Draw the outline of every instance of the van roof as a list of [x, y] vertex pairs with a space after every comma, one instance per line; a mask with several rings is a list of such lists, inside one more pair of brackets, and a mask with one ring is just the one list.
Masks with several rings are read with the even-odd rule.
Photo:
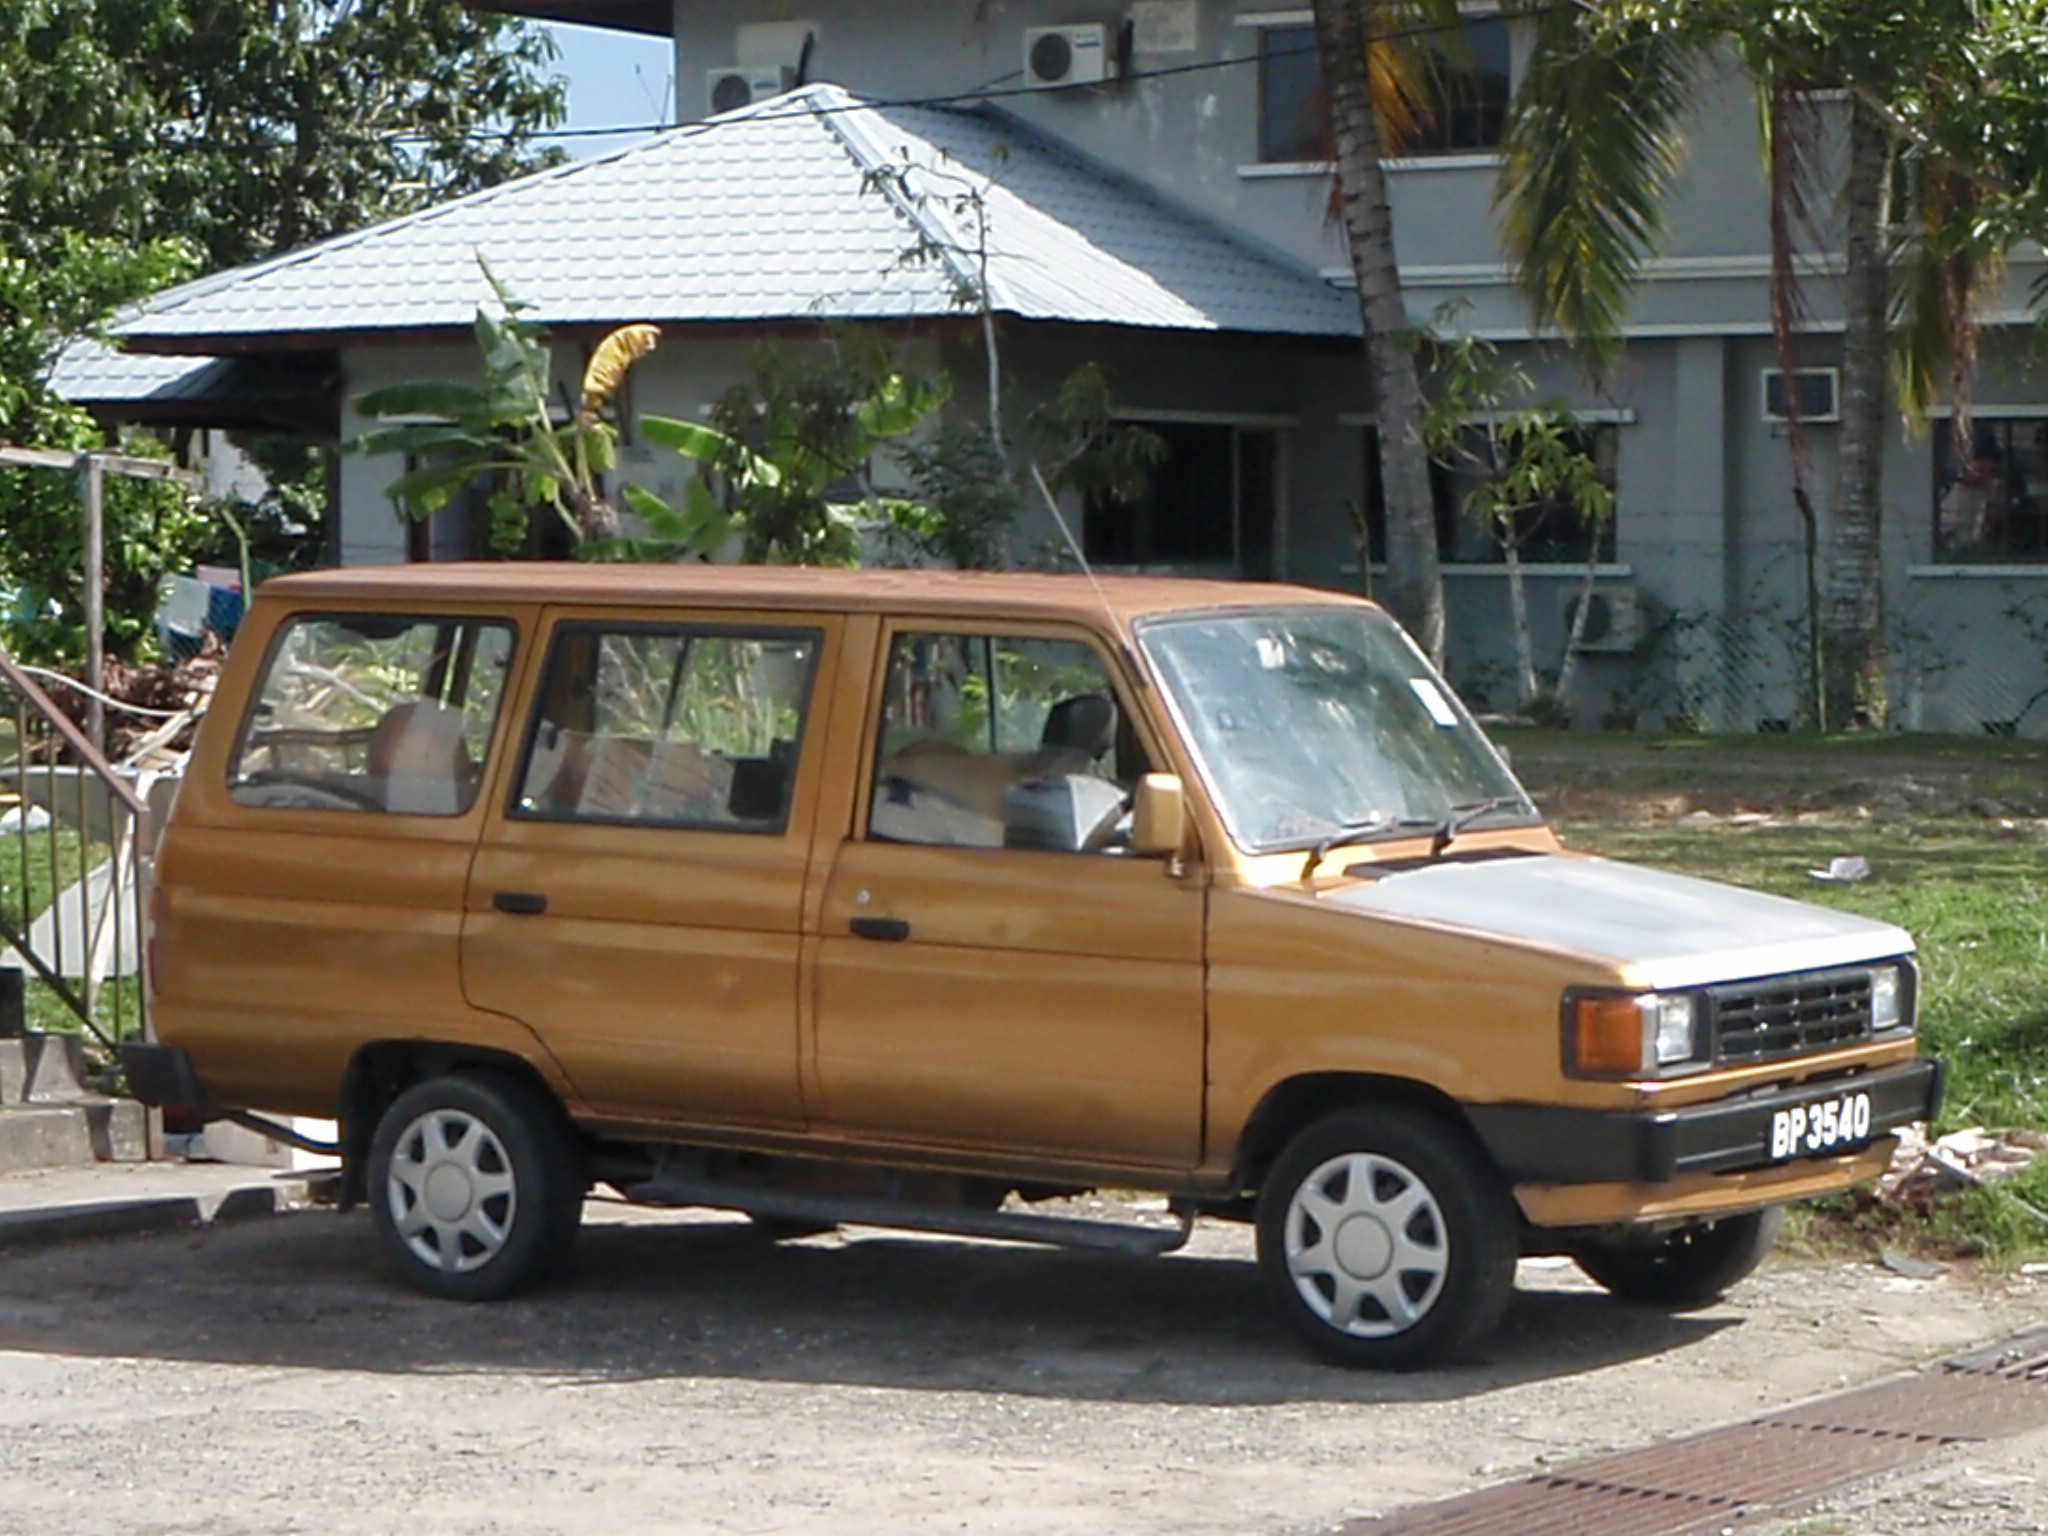
[[1347, 594], [1278, 583], [1152, 576], [1102, 575], [1094, 586], [1081, 574], [903, 569], [846, 569], [692, 563], [460, 562], [346, 567], [286, 575], [264, 583], [258, 596], [291, 602], [491, 601], [633, 606], [674, 602], [732, 608], [801, 607], [817, 610], [953, 613], [968, 609], [1043, 618], [1099, 614], [1105, 604], [1121, 621], [1164, 611], [1363, 601]]

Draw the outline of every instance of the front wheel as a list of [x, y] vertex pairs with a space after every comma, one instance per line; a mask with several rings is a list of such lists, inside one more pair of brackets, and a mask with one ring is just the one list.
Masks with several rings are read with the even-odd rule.
[[1573, 1258], [1591, 1279], [1620, 1299], [1673, 1310], [1685, 1310], [1711, 1304], [1756, 1268], [1775, 1242], [1783, 1221], [1782, 1207], [1699, 1222], [1653, 1236], [1623, 1235], [1586, 1239], [1573, 1248]]
[[1510, 1195], [1485, 1156], [1460, 1127], [1418, 1110], [1391, 1106], [1335, 1114], [1306, 1127], [1276, 1160], [1260, 1192], [1257, 1217], [1258, 1262], [1268, 1297], [1284, 1321], [1313, 1351], [1343, 1366], [1407, 1370], [1453, 1357], [1494, 1328], [1512, 1292], [1518, 1229]]
[[441, 1076], [416, 1084], [400, 1095], [380, 1119], [372, 1142], [368, 1182], [373, 1227], [401, 1279], [427, 1294], [458, 1300], [492, 1300], [529, 1287], [564, 1265], [573, 1243], [586, 1185], [574, 1147], [558, 1112], [539, 1093], [508, 1077], [478, 1074]]

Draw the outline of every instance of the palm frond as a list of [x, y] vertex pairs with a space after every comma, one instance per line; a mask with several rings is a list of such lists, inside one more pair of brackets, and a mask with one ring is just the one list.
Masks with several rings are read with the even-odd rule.
[[1820, 173], [1821, 127], [1811, 94], [1797, 81], [1764, 61], [1751, 65], [1760, 103], [1767, 195], [1770, 254], [1768, 290], [1772, 331], [1784, 392], [1785, 417], [1795, 501], [1803, 503], [1810, 460], [1797, 387], [1797, 337], [1808, 315], [1796, 264], [1803, 237], [1809, 249], [1821, 243], [1812, 214], [1812, 198]]
[[1909, 160], [1902, 183], [1907, 203], [1896, 222], [1906, 231], [1894, 248], [1895, 284], [1891, 300], [1894, 376], [1902, 412], [1909, 427], [1923, 423], [1947, 391], [1959, 440], [1967, 440], [1970, 401], [1978, 354], [1981, 300], [2001, 286], [2006, 272], [2007, 232], [1999, 225], [1981, 187], [1965, 177], [1917, 158]]
[[1503, 164], [1496, 194], [1503, 242], [1536, 319], [1605, 354], [1619, 337], [1632, 286], [1663, 231], [1666, 203], [1685, 160], [1682, 119], [1689, 105], [1697, 48], [1687, 36], [1646, 13], [1559, 6], [1541, 13], [1528, 70], [1511, 106], [1502, 145]]

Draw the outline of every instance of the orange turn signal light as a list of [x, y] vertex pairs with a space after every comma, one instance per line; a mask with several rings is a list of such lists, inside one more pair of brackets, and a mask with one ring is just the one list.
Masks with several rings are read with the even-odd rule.
[[1572, 999], [1572, 1065], [1581, 1073], [1622, 1076], [1638, 1075], [1643, 1069], [1644, 1016], [1634, 996], [1588, 995]]

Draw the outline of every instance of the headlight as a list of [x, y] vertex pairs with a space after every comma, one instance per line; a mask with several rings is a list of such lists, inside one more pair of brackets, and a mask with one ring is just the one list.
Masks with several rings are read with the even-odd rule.
[[1708, 1043], [1703, 1035], [1701, 998], [1691, 993], [1611, 993], [1581, 992], [1567, 995], [1564, 1011], [1566, 1068], [1573, 1075], [1585, 1077], [1630, 1077], [1653, 1076], [1708, 1066]]
[[1897, 1029], [1911, 1022], [1906, 1016], [1907, 989], [1903, 984], [1900, 966], [1895, 965], [1875, 967], [1870, 973], [1871, 1030], [1875, 1034]]

